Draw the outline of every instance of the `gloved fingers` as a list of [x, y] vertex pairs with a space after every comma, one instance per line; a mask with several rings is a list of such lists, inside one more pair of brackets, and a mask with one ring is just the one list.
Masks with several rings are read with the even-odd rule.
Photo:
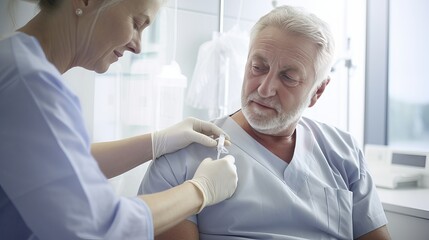
[[213, 147], [217, 146], [217, 141], [214, 139], [210, 137], [200, 133], [196, 132], [191, 132], [190, 134], [189, 132], [188, 140], [191, 142], [195, 142], [203, 145], [209, 147]]
[[[235, 157], [234, 157], [231, 155], [226, 155], [226, 156], [222, 158], [229, 162], [229, 164], [233, 171], [232, 173], [235, 175], [237, 175], [237, 168], [235, 164]], [[238, 178], [235, 178], [235, 187], [236, 187], [238, 182]]]
[[230, 140], [230, 138], [228, 134], [226, 133], [220, 128], [214, 124], [210, 122], [205, 121], [194, 118], [191, 118], [191, 121], [193, 121], [193, 129], [196, 131], [208, 136], [214, 136], [214, 138], [217, 138], [221, 135], [219, 134], [224, 134], [226, 140]]
[[213, 159], [209, 157], [206, 158], [199, 164], [202, 165], [204, 164], [202, 163], [209, 162], [213, 161]]
[[[188, 132], [186, 137], [189, 142], [195, 142], [203, 145], [209, 147], [216, 147], [218, 142], [214, 139], [211, 137], [201, 133], [195, 132]], [[224, 143], [225, 146], [231, 146], [231, 141], [229, 140], [225, 140]]]
[[224, 156], [225, 157], [219, 159], [219, 160], [224, 159], [229, 162], [235, 165], [234, 162], [235, 164], [235, 158], [231, 155], [228, 155]]
[[[234, 157], [231, 155], [227, 155], [217, 160], [216, 161], [216, 162], [220, 161], [224, 161], [228, 162], [228, 166], [229, 170], [227, 170], [223, 171], [224, 176], [223, 176], [225, 180], [227, 179], [231, 180], [233, 179], [236, 181], [232, 181], [228, 183], [231, 184], [232, 188], [230, 188], [227, 190], [227, 194], [228, 198], [232, 196], [235, 191], [238, 184], [237, 169], [236, 165], [235, 164], [235, 157]], [[227, 183], [225, 181], [224, 185], [225, 187]]]
[[236, 189], [238, 184], [238, 179], [235, 163], [235, 159], [232, 155], [228, 155], [218, 160], [214, 160], [211, 158], [206, 158], [201, 162], [196, 171], [192, 179], [188, 180], [199, 188], [202, 193], [204, 198], [203, 203], [199, 211], [206, 206], [212, 205], [222, 201], [232, 196]]

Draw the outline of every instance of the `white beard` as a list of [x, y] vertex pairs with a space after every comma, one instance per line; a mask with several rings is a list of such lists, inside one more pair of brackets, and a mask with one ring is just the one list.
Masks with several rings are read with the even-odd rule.
[[[306, 101], [302, 102], [294, 111], [288, 112], [284, 112], [279, 103], [273, 99], [268, 101], [261, 100], [257, 92], [251, 93], [246, 100], [242, 96], [242, 111], [244, 116], [249, 123], [252, 128], [261, 133], [274, 136], [279, 134], [290, 127], [300, 119], [304, 110], [308, 107], [311, 99], [308, 95]], [[266, 103], [273, 108], [274, 108], [277, 114], [273, 117], [267, 115], [264, 111], [252, 110], [249, 108], [248, 103], [254, 99], [258, 99], [258, 101]]]

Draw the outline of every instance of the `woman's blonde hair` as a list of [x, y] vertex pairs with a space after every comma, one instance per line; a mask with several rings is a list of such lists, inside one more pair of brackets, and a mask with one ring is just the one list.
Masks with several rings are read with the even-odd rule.
[[[64, 0], [37, 0], [38, 2], [39, 8], [42, 10], [52, 10], [59, 6]], [[102, 3], [100, 9], [101, 10], [105, 9], [105, 8], [123, 1], [124, 0], [104, 0], [100, 2]], [[68, 1], [70, 0], [66, 0]]]

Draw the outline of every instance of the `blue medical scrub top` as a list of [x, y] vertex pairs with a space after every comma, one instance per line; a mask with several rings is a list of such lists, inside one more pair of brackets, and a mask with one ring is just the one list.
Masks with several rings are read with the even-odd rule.
[[[189, 219], [198, 224], [201, 240], [240, 239], [353, 239], [384, 225], [387, 221], [373, 182], [367, 170], [362, 153], [350, 135], [335, 128], [302, 117], [296, 129], [296, 146], [292, 160], [289, 165], [269, 151], [250, 136], [231, 118], [225, 117], [214, 122], [230, 135], [233, 145], [228, 147], [229, 153], [235, 157], [239, 180], [237, 189], [232, 197], [216, 205], [207, 207], [199, 214]], [[216, 158], [217, 151], [197, 144], [193, 144], [186, 148], [153, 161], [140, 187], [140, 193], [152, 193], [170, 188], [192, 178], [201, 160], [207, 157]]]
[[150, 211], [144, 202], [136, 198], [122, 198], [117, 196], [100, 170], [97, 163], [90, 153], [90, 142], [84, 126], [79, 100], [63, 83], [59, 72], [47, 59], [36, 39], [23, 33], [17, 33], [0, 41], [0, 215], [0, 239], [62, 239], [153, 239], [153, 226]]

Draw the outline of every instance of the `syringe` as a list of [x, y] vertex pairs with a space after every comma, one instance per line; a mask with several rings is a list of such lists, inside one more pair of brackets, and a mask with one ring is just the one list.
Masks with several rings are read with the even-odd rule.
[[216, 140], [218, 140], [217, 149], [217, 159], [221, 158], [220, 157], [220, 154], [223, 153], [228, 153], [228, 150], [224, 147], [225, 141], [225, 136], [224, 134], [220, 134], [219, 138]]

